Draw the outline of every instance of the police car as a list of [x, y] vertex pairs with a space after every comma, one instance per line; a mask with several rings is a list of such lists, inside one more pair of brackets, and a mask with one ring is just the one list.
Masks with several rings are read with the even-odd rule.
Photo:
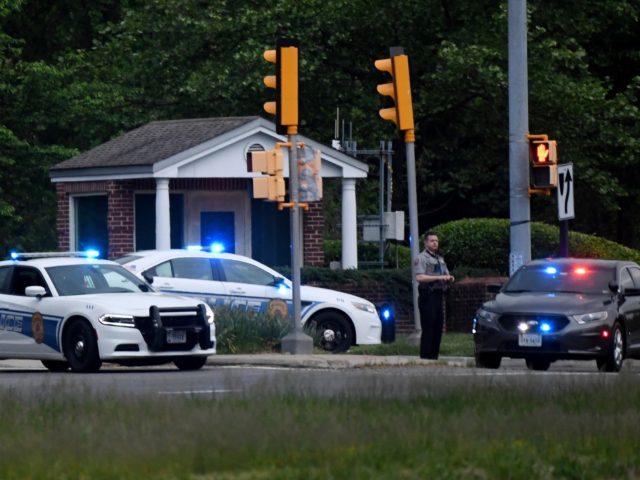
[[[271, 313], [291, 318], [293, 312], [291, 282], [276, 271], [250, 258], [233, 254], [198, 251], [188, 250], [139, 251], [115, 260], [127, 268], [147, 279], [157, 290], [204, 299], [211, 307], [223, 305], [260, 313]], [[381, 344], [381, 321], [374, 305], [365, 299], [338, 291], [301, 285], [301, 323], [312, 325], [315, 329], [320, 347], [329, 352], [342, 352], [357, 344]]]
[[194, 370], [203, 366], [208, 356], [216, 352], [214, 314], [209, 306], [196, 300], [154, 292], [150, 286], [121, 266], [111, 261], [56, 254], [39, 254], [21, 255], [12, 254], [13, 259], [0, 262], [0, 359], [40, 359], [45, 367], [52, 371], [96, 372], [104, 361], [128, 365], [150, 364], [172, 362], [181, 370]]
[[570, 258], [535, 260], [520, 268], [500, 290], [495, 299], [485, 303], [477, 312], [473, 321], [476, 365], [485, 368], [499, 368], [502, 357], [523, 358], [528, 368], [534, 370], [547, 370], [552, 362], [563, 359], [595, 360], [600, 371], [618, 372], [626, 358], [640, 358], [640, 266], [634, 262], [628, 261]]

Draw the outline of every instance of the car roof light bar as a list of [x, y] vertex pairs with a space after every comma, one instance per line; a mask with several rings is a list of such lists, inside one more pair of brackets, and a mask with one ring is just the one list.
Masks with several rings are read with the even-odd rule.
[[10, 255], [11, 259], [15, 260], [26, 259], [49, 258], [64, 257], [73, 257], [96, 258], [100, 256], [99, 251], [95, 250], [87, 250], [85, 251], [81, 251], [53, 252], [11, 252]]

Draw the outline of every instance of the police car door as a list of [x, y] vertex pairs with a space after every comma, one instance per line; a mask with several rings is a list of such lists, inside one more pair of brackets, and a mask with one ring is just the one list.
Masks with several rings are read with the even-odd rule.
[[224, 301], [224, 285], [214, 277], [211, 261], [208, 257], [178, 257], [164, 262], [144, 271], [143, 274], [153, 276], [153, 287], [162, 291], [204, 299], [212, 307]]
[[[626, 346], [629, 352], [636, 354], [640, 351], [640, 296], [636, 295], [627, 295], [625, 298], [625, 303], [624, 307], [626, 323], [626, 327], [629, 333]], [[626, 269], [632, 280], [632, 287], [635, 289], [640, 289], [640, 270], [636, 267], [629, 267]], [[620, 285], [622, 285], [622, 274], [621, 277], [621, 281]]]
[[275, 278], [272, 274], [251, 263], [240, 260], [223, 258], [219, 258], [214, 261], [220, 272], [220, 276], [224, 283], [226, 293], [231, 300], [231, 306], [250, 311], [265, 313], [269, 310], [273, 299], [279, 297], [277, 290], [274, 286]]
[[[45, 331], [44, 318], [46, 312], [41, 312], [42, 306], [42, 300], [34, 297], [27, 297], [24, 290], [29, 286], [43, 286], [50, 295], [49, 289], [38, 269], [24, 266], [4, 267], [0, 277], [4, 277], [3, 287], [0, 293], [0, 357], [28, 358], [40, 354], [54, 353], [43, 343]], [[56, 332], [47, 332], [54, 336]], [[57, 326], [52, 325], [54, 331]]]

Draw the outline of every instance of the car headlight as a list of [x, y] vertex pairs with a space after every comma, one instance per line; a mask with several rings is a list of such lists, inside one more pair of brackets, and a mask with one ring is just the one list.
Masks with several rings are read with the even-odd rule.
[[210, 307], [209, 305], [205, 304], [205, 316], [208, 324], [211, 325], [213, 324], [215, 319], [215, 315], [213, 311]]
[[368, 313], [372, 313], [372, 314], [376, 313], [376, 310], [373, 304], [360, 302], [354, 302], [356, 301], [352, 302], [351, 302], [354, 307], [360, 310], [364, 311]]
[[598, 312], [595, 312], [583, 314], [574, 315], [568, 316], [579, 324], [584, 324], [597, 321], [603, 321], [607, 319], [608, 315], [608, 311], [602, 311]]
[[109, 314], [105, 314], [98, 318], [99, 322], [105, 325], [124, 327], [128, 327], [135, 328], [134, 316], [129, 315]]
[[476, 317], [478, 320], [482, 320], [488, 322], [492, 322], [498, 319], [500, 315], [494, 312], [489, 311], [482, 308], [480, 308], [476, 313]]

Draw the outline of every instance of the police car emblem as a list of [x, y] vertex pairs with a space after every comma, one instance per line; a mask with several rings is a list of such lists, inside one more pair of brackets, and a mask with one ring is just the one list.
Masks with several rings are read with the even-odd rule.
[[44, 339], [44, 325], [43, 318], [41, 313], [36, 311], [32, 316], [31, 328], [33, 337], [36, 343], [39, 344], [43, 343]]

